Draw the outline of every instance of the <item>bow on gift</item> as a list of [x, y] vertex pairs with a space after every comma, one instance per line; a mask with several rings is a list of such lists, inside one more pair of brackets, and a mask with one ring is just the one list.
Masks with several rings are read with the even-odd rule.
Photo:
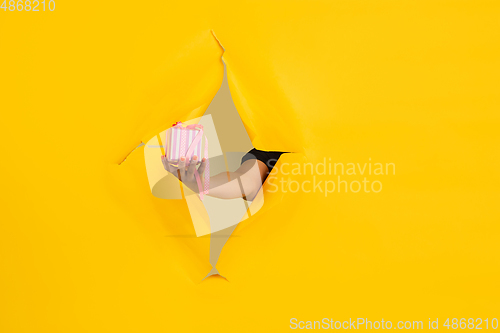
[[185, 126], [183, 122], [179, 121], [175, 123], [171, 126], [174, 127], [186, 129], [196, 129], [200, 130], [201, 135], [203, 135], [203, 126], [199, 124], [186, 125]]

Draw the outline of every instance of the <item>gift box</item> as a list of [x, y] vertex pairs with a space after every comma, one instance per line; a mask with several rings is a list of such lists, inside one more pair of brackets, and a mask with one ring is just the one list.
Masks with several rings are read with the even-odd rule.
[[[169, 163], [177, 167], [181, 157], [185, 156], [189, 164], [193, 155], [198, 157], [197, 164], [200, 164], [202, 159], [203, 133], [203, 126], [198, 124], [185, 126], [182, 122], [178, 122], [166, 131], [165, 150], [166, 156]], [[209, 158], [207, 152], [205, 157]]]
[[[203, 157], [206, 158], [206, 164], [204, 174], [202, 179], [196, 168], [194, 174], [199, 190], [200, 199], [203, 200], [204, 195], [209, 193], [210, 176], [208, 154], [208, 141], [203, 132], [203, 126], [199, 124], [187, 125], [187, 126], [181, 122], [177, 122], [170, 128], [166, 131], [165, 152], [168, 163], [178, 168], [181, 157], [186, 157], [186, 166], [190, 165], [193, 155], [198, 157], [196, 163], [201, 165]], [[201, 155], [203, 150], [204, 156]]]

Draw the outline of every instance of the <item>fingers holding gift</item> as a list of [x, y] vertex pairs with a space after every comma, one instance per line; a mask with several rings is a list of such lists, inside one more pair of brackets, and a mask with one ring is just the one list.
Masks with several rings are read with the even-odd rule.
[[198, 157], [197, 156], [193, 156], [193, 157], [187, 171], [187, 175], [188, 179], [191, 179], [193, 176], [196, 169]]
[[181, 175], [184, 175], [186, 171], [186, 159], [185, 157], [181, 157], [179, 162], [178, 165], [178, 169]]
[[169, 163], [167, 158], [164, 154], [163, 156], [162, 154], [161, 159], [165, 170], [169, 172], [172, 172], [172, 168]]
[[198, 169], [198, 173], [201, 175], [203, 175], [205, 168], [206, 168], [207, 160], [206, 158], [203, 158], [199, 168]]
[[176, 168], [170, 164], [166, 156], [162, 154], [161, 159], [165, 170], [177, 176], [177, 168]]
[[[194, 180], [194, 174], [197, 169], [199, 157], [197, 156], [193, 156], [190, 161], [184, 156], [180, 158], [177, 167], [170, 164], [166, 156], [162, 156], [161, 158], [164, 168], [169, 172], [173, 174], [182, 181], [186, 181], [189, 182]], [[198, 167], [198, 171], [201, 175], [204, 171], [206, 166], [207, 160], [206, 158], [203, 158], [199, 168]]]
[[169, 171], [168, 164], [168, 162], [165, 155], [162, 155], [161, 158], [161, 160], [165, 170]]

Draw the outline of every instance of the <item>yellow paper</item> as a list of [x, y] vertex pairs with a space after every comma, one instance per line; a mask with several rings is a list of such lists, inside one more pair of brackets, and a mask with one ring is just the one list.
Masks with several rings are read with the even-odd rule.
[[[0, 11], [0, 95], [2, 154], [2, 216], [0, 224], [0, 332], [289, 332], [292, 318], [304, 321], [357, 318], [422, 321], [452, 318], [499, 318], [499, 153], [500, 2], [494, 1], [309, 1], [73, 2], [56, 0], [55, 11]], [[293, 152], [280, 158], [276, 180], [311, 191], [312, 182], [337, 180], [338, 175], [293, 174], [294, 164], [321, 163], [366, 164], [394, 164], [396, 172], [382, 175], [340, 175], [343, 181], [381, 181], [380, 193], [277, 191], [267, 183], [263, 208], [238, 226], [221, 253], [218, 269], [227, 280], [215, 277], [202, 280], [209, 270], [209, 236], [196, 237], [185, 200], [156, 199], [149, 188], [142, 145], [176, 121], [201, 117], [220, 86], [223, 77], [222, 50], [210, 31], [224, 44], [229, 86], [237, 109], [252, 142], [257, 149]]]

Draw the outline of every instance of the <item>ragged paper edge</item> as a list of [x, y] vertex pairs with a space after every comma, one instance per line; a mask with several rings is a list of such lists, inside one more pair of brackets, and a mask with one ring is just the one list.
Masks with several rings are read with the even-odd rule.
[[139, 145], [137, 146], [132, 150], [128, 153], [122, 161], [117, 164], [120, 165], [124, 162], [125, 162], [128, 157], [139, 148], [145, 145], [142, 141], [141, 141]]

